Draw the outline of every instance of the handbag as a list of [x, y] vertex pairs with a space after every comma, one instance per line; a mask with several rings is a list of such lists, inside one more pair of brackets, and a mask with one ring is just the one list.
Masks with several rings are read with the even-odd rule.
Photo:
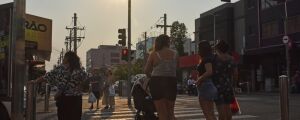
[[230, 103], [230, 107], [232, 114], [241, 114], [241, 112], [239, 104], [236, 98], [234, 97], [233, 101]]
[[89, 95], [88, 99], [88, 103], [94, 103], [97, 99], [93, 93], [91, 92]]

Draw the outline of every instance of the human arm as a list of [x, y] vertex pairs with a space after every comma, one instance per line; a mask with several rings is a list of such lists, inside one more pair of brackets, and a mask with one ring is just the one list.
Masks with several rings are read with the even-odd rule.
[[212, 70], [212, 63], [208, 62], [209, 63], [205, 63], [204, 68], [205, 66], [205, 72], [200, 76], [198, 78], [195, 83], [196, 85], [200, 85], [203, 81], [204, 80], [212, 75], [213, 71]]
[[151, 74], [153, 67], [153, 52], [151, 53], [150, 54], [147, 60], [144, 70], [144, 72], [147, 76], [148, 77], [152, 76], [151, 75]]

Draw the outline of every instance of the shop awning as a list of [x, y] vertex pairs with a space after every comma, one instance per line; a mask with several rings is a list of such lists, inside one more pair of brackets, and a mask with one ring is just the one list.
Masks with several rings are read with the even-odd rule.
[[181, 68], [192, 67], [196, 66], [199, 62], [200, 58], [198, 55], [192, 55], [188, 56], [183, 56], [179, 58], [179, 67]]

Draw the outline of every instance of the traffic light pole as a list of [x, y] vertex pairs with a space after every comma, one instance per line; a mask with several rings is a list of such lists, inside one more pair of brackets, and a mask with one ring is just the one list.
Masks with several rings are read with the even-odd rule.
[[147, 33], [146, 31], [144, 35], [145, 39], [144, 52], [144, 66], [146, 64], [147, 60]]
[[129, 75], [128, 80], [128, 102], [127, 100], [128, 105], [131, 105], [131, 0], [128, 0], [128, 77]]
[[[281, 94], [280, 94], [281, 112], [281, 120], [289, 120], [289, 94], [288, 89], [290, 78], [290, 63], [289, 46], [289, 41], [285, 43], [283, 44], [285, 44], [286, 62], [286, 71], [287, 76], [283, 80], [284, 76], [280, 76], [282, 77], [280, 84], [280, 88]], [[287, 1], [285, 1], [284, 4], [285, 13], [284, 22], [284, 33], [286, 37], [288, 35], [287, 30], [288, 13], [287, 12]]]

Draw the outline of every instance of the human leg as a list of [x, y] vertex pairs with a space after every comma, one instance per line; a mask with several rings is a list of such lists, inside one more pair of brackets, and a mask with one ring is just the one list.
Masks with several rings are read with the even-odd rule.
[[99, 99], [97, 99], [96, 103], [97, 107], [95, 108], [99, 109]]
[[217, 120], [214, 114], [214, 102], [212, 101], [206, 100], [202, 98], [199, 98], [200, 107], [202, 108], [204, 115], [206, 119], [207, 120]]
[[168, 113], [169, 119], [170, 120], [175, 120], [176, 118], [175, 119], [174, 109], [175, 105], [175, 101], [167, 100], [166, 99]]
[[169, 120], [167, 114], [168, 116], [168, 112], [166, 111], [168, 111], [166, 107], [166, 103], [164, 101], [166, 100], [161, 99], [159, 100], [155, 100], [154, 103], [156, 109], [158, 113], [159, 119], [160, 120]]

